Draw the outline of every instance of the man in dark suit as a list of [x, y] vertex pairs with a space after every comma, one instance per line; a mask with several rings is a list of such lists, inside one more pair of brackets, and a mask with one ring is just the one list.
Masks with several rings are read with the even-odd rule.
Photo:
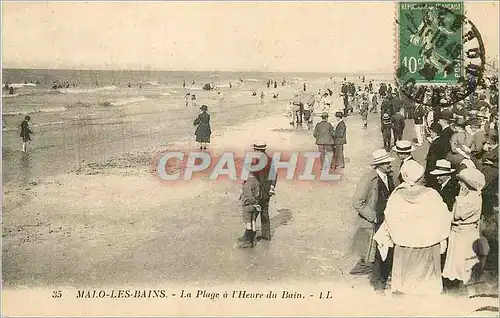
[[435, 175], [429, 173], [434, 170], [436, 166], [437, 161], [437, 157], [439, 142], [439, 136], [442, 130], [441, 125], [436, 121], [430, 126], [430, 132], [431, 136], [427, 138], [430, 144], [426, 158], [426, 164], [424, 177], [426, 186], [431, 188], [438, 189], [438, 185], [437, 180]]
[[381, 254], [373, 240], [373, 235], [377, 231], [384, 221], [384, 211], [390, 195], [395, 187], [392, 176], [392, 167], [391, 162], [394, 160], [385, 149], [379, 149], [372, 153], [373, 160], [372, 164], [374, 169], [361, 178], [354, 193], [353, 204], [353, 208], [359, 214], [358, 223], [359, 227], [353, 239], [353, 250], [361, 259], [351, 271], [350, 274], [354, 275], [367, 273], [372, 263], [370, 282], [376, 291], [381, 292], [385, 290], [388, 278], [391, 272], [392, 264], [392, 248], [390, 248], [386, 259], [382, 260]]
[[455, 169], [451, 169], [451, 163], [445, 159], [439, 159], [436, 163], [435, 169], [431, 171], [430, 170], [430, 174], [436, 176], [438, 185], [436, 189], [439, 193], [446, 204], [450, 213], [452, 210], [455, 202], [459, 192], [460, 188], [458, 181], [454, 175]]
[[436, 147], [436, 159], [445, 159], [447, 154], [451, 149], [450, 141], [451, 137], [454, 133], [453, 129], [450, 127], [450, 123], [453, 119], [453, 113], [449, 110], [443, 110], [438, 121], [442, 129], [441, 133], [439, 135], [439, 139], [438, 143]]
[[487, 216], [491, 215], [493, 212], [493, 208], [498, 205], [498, 135], [498, 131], [491, 129], [487, 142], [484, 147], [486, 152], [482, 156], [480, 168], [481, 172], [485, 175], [486, 183], [482, 190], [483, 204], [483, 209], [482, 213]]
[[335, 165], [333, 161], [333, 157], [334, 133], [334, 129], [330, 122], [328, 122], [328, 113], [324, 112], [321, 116], [322, 120], [316, 126], [313, 135], [316, 140], [316, 144], [321, 155], [320, 159], [322, 166], [322, 170], [325, 160], [325, 156], [328, 156], [330, 161], [330, 168], [334, 169]]
[[398, 107], [395, 114], [393, 114], [391, 119], [392, 123], [392, 128], [394, 135], [394, 145], [395, 145], [397, 141], [402, 140], [403, 133], [405, 126], [405, 120], [404, 116], [400, 114], [400, 110]]
[[343, 119], [343, 112], [339, 111], [334, 114], [338, 118], [338, 122], [335, 129], [334, 136], [334, 169], [340, 168], [345, 168], [344, 155], [344, 151], [343, 146], [347, 143], [346, 136], [346, 125]]

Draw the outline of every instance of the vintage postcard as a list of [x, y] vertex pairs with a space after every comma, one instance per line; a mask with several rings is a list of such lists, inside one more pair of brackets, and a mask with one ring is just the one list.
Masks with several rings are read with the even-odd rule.
[[244, 1], [30, 2], [2, 1], [2, 315], [13, 316], [498, 316], [498, 109], [499, 7], [498, 1]]

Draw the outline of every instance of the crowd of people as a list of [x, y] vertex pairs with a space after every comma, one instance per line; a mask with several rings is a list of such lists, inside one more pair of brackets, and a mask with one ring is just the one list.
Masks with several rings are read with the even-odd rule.
[[[345, 81], [340, 88], [344, 109], [335, 109], [332, 90], [305, 95], [298, 92], [290, 102], [292, 124], [301, 126], [304, 121], [312, 131], [314, 114], [320, 112], [321, 120], [315, 125], [313, 133], [323, 166], [326, 157], [330, 160], [330, 170], [337, 170], [345, 167], [343, 148], [347, 142], [345, 117], [359, 114], [363, 122], [362, 127], [366, 129], [368, 112], [379, 113], [383, 147], [372, 154], [372, 171], [362, 177], [354, 194], [353, 207], [359, 217], [358, 229], [353, 239], [353, 250], [361, 257], [350, 274], [369, 274], [371, 283], [377, 292], [385, 293], [389, 286], [393, 294], [438, 293], [444, 291], [465, 291], [477, 282], [484, 281], [486, 271], [498, 273], [497, 253], [490, 253], [498, 249], [498, 101], [495, 89], [491, 86], [475, 95], [448, 107], [430, 107], [410, 101], [390, 84], [380, 83], [377, 91], [371, 81], [362, 88]], [[269, 223], [269, 199], [275, 192], [276, 178], [268, 180], [273, 166], [268, 165], [260, 171], [252, 172], [243, 186], [241, 197], [245, 232], [237, 241], [240, 248], [254, 247], [256, 240], [256, 220], [260, 214], [263, 239], [270, 240]], [[202, 106], [201, 113], [194, 123], [197, 127], [196, 134], [201, 149], [206, 149], [211, 133], [206, 106]], [[425, 161], [418, 163], [412, 153], [424, 146], [428, 146]], [[407, 126], [414, 126], [414, 140], [402, 139]], [[254, 144], [254, 150], [265, 153], [266, 145], [262, 142]], [[393, 172], [392, 163], [397, 157], [401, 163], [396, 176]], [[333, 108], [336, 120], [329, 122], [329, 116]]]
[[[394, 294], [423, 293], [439, 293], [443, 290], [465, 292], [472, 286], [485, 280], [485, 268], [494, 273], [498, 272], [498, 161], [498, 95], [496, 85], [490, 85], [465, 99], [454, 104], [434, 108], [412, 102], [389, 85], [385, 90], [381, 84], [377, 95], [383, 98], [380, 105], [383, 148], [373, 152], [373, 171], [362, 177], [354, 195], [353, 206], [359, 217], [358, 229], [354, 238], [353, 250], [361, 257], [350, 274], [370, 274], [370, 280], [375, 290], [384, 293], [388, 285]], [[418, 163], [412, 154], [418, 147], [424, 146], [424, 137], [429, 145], [425, 162]], [[412, 118], [416, 138], [412, 140], [402, 140], [407, 118]], [[391, 149], [401, 162], [397, 179], [393, 177]]]

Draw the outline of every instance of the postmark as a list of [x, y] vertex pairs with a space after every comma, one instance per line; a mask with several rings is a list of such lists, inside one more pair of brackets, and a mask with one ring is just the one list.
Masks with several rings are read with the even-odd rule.
[[464, 99], [475, 91], [481, 80], [484, 72], [485, 62], [485, 50], [481, 35], [475, 25], [464, 14], [464, 2], [403, 2], [398, 4], [397, 58], [396, 77], [396, 83], [402, 93], [412, 100], [418, 103], [431, 106], [448, 106]]

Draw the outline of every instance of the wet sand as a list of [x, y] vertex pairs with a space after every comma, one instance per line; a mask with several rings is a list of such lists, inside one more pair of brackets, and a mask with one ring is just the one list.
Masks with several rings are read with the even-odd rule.
[[[45, 163], [53, 175], [45, 177], [18, 172], [23, 182], [4, 183], [3, 218], [3, 286], [14, 291], [21, 287], [71, 286], [76, 287], [131, 286], [163, 284], [216, 286], [226, 284], [312, 284], [328, 282], [341, 295], [348, 290], [365, 293], [374, 301], [380, 298], [369, 288], [367, 277], [348, 275], [357, 260], [350, 252], [350, 242], [355, 229], [356, 214], [351, 207], [352, 194], [361, 175], [370, 169], [371, 152], [382, 145], [378, 115], [370, 115], [368, 130], [363, 130], [360, 116], [351, 116], [346, 119], [348, 130], [346, 151], [347, 163], [339, 183], [280, 181], [270, 209], [273, 238], [271, 242], [260, 241], [255, 249], [236, 249], [235, 240], [242, 232], [238, 183], [198, 179], [173, 186], [158, 179], [152, 171], [152, 157], [167, 149], [197, 149], [192, 137], [193, 125], [185, 125], [179, 117], [191, 122], [193, 114], [187, 111], [168, 123], [158, 114], [147, 118], [159, 130], [125, 141], [103, 142], [80, 152], [86, 163], [96, 159], [107, 150], [106, 156], [133, 148], [131, 153], [82, 165], [78, 171], [56, 174], [58, 163], [71, 158], [73, 149], [60, 150], [61, 158], [53, 156], [52, 152], [36, 152], [36, 161], [27, 163], [27, 170], [42, 171]], [[264, 139], [272, 150], [316, 151], [311, 131], [291, 130], [287, 118], [283, 116], [284, 104], [263, 108], [258, 105], [241, 106], [213, 117], [213, 137], [210, 151], [214, 154], [229, 150], [244, 152], [255, 139]], [[362, 314], [404, 313], [403, 309], [363, 308]], [[356, 308], [356, 296], [349, 292], [351, 303], [336, 308], [332, 306], [330, 314], [346, 313], [346, 308]], [[412, 125], [408, 125], [406, 135], [413, 136]], [[420, 160], [425, 152], [422, 148], [415, 156]], [[448, 307], [450, 314], [456, 313], [459, 307]], [[459, 304], [464, 300], [448, 300]]]

